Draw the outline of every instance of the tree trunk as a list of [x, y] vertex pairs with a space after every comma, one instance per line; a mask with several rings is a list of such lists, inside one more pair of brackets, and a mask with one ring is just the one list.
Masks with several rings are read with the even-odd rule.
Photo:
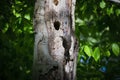
[[77, 44], [78, 46], [76, 39], [74, 35], [75, 26], [74, 25], [74, 14], [75, 4], [75, 0], [36, 0], [35, 5], [34, 16], [33, 23], [34, 21], [35, 38], [34, 51], [33, 70], [33, 80], [75, 80], [76, 76], [76, 64], [78, 47]]

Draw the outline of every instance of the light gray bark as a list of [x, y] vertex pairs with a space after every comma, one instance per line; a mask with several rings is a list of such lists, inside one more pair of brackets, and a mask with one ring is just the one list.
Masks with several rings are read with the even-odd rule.
[[120, 3], [120, 0], [109, 0], [115, 2], [116, 3]]
[[78, 46], [76, 39], [74, 35], [75, 26], [74, 25], [74, 14], [75, 4], [75, 0], [36, 0], [35, 5], [34, 16], [33, 23], [34, 21], [35, 38], [34, 51], [33, 70], [33, 79], [36, 80], [75, 80], [76, 72], [76, 63], [78, 47], [77, 44]]

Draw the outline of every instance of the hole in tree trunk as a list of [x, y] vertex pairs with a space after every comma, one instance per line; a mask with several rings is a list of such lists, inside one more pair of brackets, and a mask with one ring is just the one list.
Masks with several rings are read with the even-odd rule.
[[59, 2], [59, 0], [54, 0], [54, 4], [57, 6]]
[[59, 21], [55, 21], [54, 24], [54, 28], [57, 30], [59, 30], [60, 26], [60, 22]]

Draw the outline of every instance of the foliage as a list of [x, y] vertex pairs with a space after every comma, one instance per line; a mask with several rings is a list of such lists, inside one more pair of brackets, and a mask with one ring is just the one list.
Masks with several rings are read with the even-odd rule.
[[120, 50], [119, 52], [120, 46], [120, 38], [119, 40], [120, 34], [120, 26], [119, 28], [120, 22], [120, 5], [117, 4], [109, 1], [101, 0], [85, 0], [87, 1], [81, 0], [77, 0], [76, 9], [76, 34], [79, 40], [80, 44], [80, 49], [79, 53], [78, 60], [77, 74], [78, 80], [116, 80], [119, 78], [120, 78], [120, 67], [119, 69], [120, 63], [119, 64], [120, 58]]
[[32, 59], [33, 51], [33, 42], [34, 44], [33, 38], [32, 21], [34, 1], [22, 0], [1, 0], [0, 3], [0, 38], [0, 80], [30, 80], [31, 78]]

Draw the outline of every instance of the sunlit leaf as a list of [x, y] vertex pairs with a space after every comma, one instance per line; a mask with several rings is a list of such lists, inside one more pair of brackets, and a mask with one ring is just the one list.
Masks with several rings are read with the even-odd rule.
[[107, 53], [105, 53], [108, 58], [110, 55], [111, 55], [109, 50], [107, 51], [105, 52]]
[[117, 56], [119, 55], [119, 48], [118, 44], [114, 43], [112, 45], [112, 49], [113, 53]]
[[16, 0], [16, 4], [20, 4], [22, 3], [18, 0], [19, 1]]
[[84, 50], [84, 51], [90, 58], [91, 54], [91, 50], [89, 46], [85, 45]]
[[12, 12], [16, 17], [20, 17], [21, 15], [21, 14], [16, 12], [15, 6], [12, 6], [13, 9]]
[[30, 20], [30, 14], [26, 14], [24, 17], [25, 19]]
[[75, 22], [79, 24], [79, 26], [84, 25], [85, 25], [85, 22], [82, 20], [78, 18], [77, 18]]
[[102, 9], [106, 7], [106, 3], [103, 1], [101, 2], [100, 3], [100, 8], [102, 8]]
[[113, 8], [112, 6], [111, 8], [107, 8], [107, 13], [109, 16], [114, 13]]
[[99, 47], [96, 47], [92, 55], [96, 62], [97, 61], [100, 59], [100, 51]]
[[17, 33], [18, 31], [18, 34], [22, 33], [22, 30], [20, 29], [18, 29]]

